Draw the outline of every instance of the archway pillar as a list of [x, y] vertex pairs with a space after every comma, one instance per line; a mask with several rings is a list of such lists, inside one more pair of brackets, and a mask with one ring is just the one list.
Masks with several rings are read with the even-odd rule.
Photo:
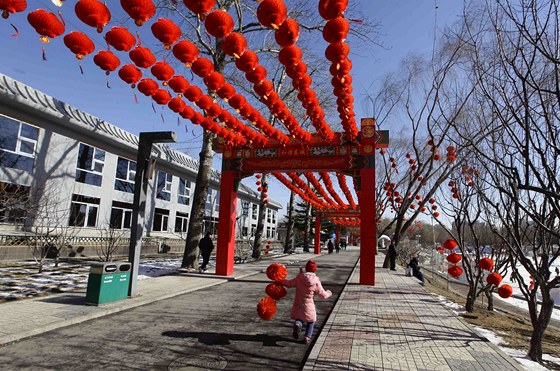
[[314, 246], [314, 254], [320, 254], [321, 242], [320, 238], [321, 234], [321, 214], [317, 213], [316, 216], [315, 221], [315, 225]]
[[218, 236], [216, 256], [216, 275], [233, 276], [235, 243], [235, 229], [237, 201], [237, 192], [236, 171], [223, 170], [221, 173], [220, 201], [220, 206], [218, 222]]

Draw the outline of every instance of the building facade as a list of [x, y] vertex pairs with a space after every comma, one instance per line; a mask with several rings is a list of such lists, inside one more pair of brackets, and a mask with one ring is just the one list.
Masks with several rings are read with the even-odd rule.
[[[127, 232], [131, 222], [138, 137], [100, 119], [79, 110], [4, 75], [0, 74], [0, 235], [7, 236], [38, 234], [62, 235], [71, 233], [75, 237], [98, 237], [119, 231]], [[198, 161], [165, 145], [154, 144], [152, 154], [156, 166], [150, 177], [146, 213], [145, 235], [151, 237], [181, 240], [185, 237], [191, 212], [192, 198], [198, 166]], [[249, 239], [256, 228], [260, 204], [258, 192], [240, 183], [238, 194], [238, 208], [237, 239]], [[209, 190], [204, 210], [205, 230], [216, 234], [219, 209], [219, 171], [212, 170]], [[276, 240], [279, 203], [269, 199], [264, 222], [264, 235], [269, 239]]]

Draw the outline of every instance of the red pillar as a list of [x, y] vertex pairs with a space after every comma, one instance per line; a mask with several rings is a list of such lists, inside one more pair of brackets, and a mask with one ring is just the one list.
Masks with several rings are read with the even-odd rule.
[[221, 171], [220, 208], [218, 222], [218, 236], [216, 256], [216, 275], [230, 276], [233, 274], [234, 260], [235, 234], [236, 209], [237, 199], [237, 193], [235, 188], [236, 172], [232, 171]]
[[337, 224], [335, 231], [336, 235], [335, 240], [337, 243], [340, 243], [340, 228]]
[[361, 189], [359, 193], [360, 213], [360, 270], [360, 285], [375, 285], [375, 259], [377, 244], [376, 232], [377, 226], [376, 220], [375, 187], [375, 167], [365, 167], [360, 170], [361, 184]]
[[314, 249], [314, 254], [320, 254], [321, 243], [320, 239], [321, 223], [321, 218], [320, 214], [317, 214], [315, 220], [315, 228]]

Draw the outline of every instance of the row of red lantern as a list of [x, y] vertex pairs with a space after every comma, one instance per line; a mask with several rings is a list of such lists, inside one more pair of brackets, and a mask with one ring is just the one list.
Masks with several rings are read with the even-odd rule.
[[268, 193], [268, 184], [263, 181], [259, 180], [261, 179], [261, 174], [256, 174], [255, 176], [257, 179], [256, 183], [257, 187], [257, 191], [258, 191], [262, 193], [263, 202], [265, 205], [268, 204], [268, 196], [267, 191]]
[[337, 177], [339, 184], [339, 186], [343, 193], [346, 197], [349, 203], [351, 209], [356, 209], [357, 207], [356, 203], [354, 202], [353, 197], [347, 185], [346, 178], [342, 173], [337, 173]]
[[314, 207], [318, 209], [322, 209], [323, 205], [315, 200], [315, 199], [310, 198], [306, 193], [296, 186], [281, 174], [279, 173], [273, 173], [273, 174], [277, 180], [278, 179], [285, 186], [290, 190], [297, 194], [302, 200], [310, 204]]
[[360, 226], [361, 221], [360, 218], [347, 218], [333, 217], [331, 219], [334, 224], [345, 227], [353, 227]]
[[347, 6], [347, 0], [321, 0], [318, 7], [320, 15], [328, 21], [323, 29], [323, 37], [330, 45], [326, 48], [325, 53], [326, 58], [331, 62], [330, 72], [333, 77], [331, 81], [333, 88], [333, 92], [337, 99], [337, 110], [348, 140], [354, 141], [358, 134], [355, 117], [352, 92], [352, 78], [350, 74], [352, 63], [348, 58], [349, 48], [345, 41], [350, 29], [349, 23], [345, 18], [343, 14]]
[[297, 173], [292, 172], [287, 174], [292, 180], [295, 186], [296, 186], [313, 199], [320, 205], [321, 205], [321, 209], [330, 209], [331, 205], [326, 201], [318, 197], [314, 191], [301, 179]]
[[274, 282], [266, 286], [265, 291], [267, 295], [260, 300], [257, 305], [257, 313], [260, 318], [264, 320], [268, 320], [272, 319], [276, 312], [277, 308], [276, 302], [287, 295], [287, 291], [279, 281], [286, 279], [288, 273], [286, 268], [284, 265], [277, 263], [272, 263], [267, 267], [266, 272], [268, 278], [274, 281]]
[[304, 175], [315, 189], [327, 203], [331, 205], [333, 209], [341, 210], [342, 209], [346, 209], [348, 205], [340, 204], [339, 204], [333, 201], [327, 194], [324, 189], [319, 182], [311, 172], [305, 172]]
[[333, 184], [329, 175], [327, 172], [321, 172], [319, 174], [328, 191], [335, 200], [339, 205], [345, 205], [345, 208], [348, 208], [349, 206], [345, 204], [338, 194], [334, 189]]

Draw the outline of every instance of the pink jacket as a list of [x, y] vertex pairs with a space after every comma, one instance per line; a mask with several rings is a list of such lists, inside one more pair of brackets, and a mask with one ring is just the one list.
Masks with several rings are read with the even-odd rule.
[[296, 287], [296, 292], [291, 312], [291, 319], [298, 319], [307, 322], [316, 322], [316, 311], [314, 301], [314, 295], [316, 294], [325, 299], [329, 298], [333, 293], [329, 290], [324, 290], [319, 279], [314, 273], [308, 272], [302, 272], [295, 277], [294, 279], [281, 281], [281, 284], [287, 287]]

